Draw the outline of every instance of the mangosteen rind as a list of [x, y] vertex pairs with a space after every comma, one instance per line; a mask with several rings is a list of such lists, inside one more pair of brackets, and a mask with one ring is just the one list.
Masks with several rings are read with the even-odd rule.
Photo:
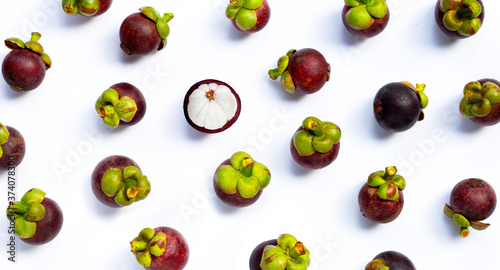
[[30, 190], [22, 197], [21, 201], [17, 201], [9, 204], [7, 211], [7, 215], [9, 219], [15, 221], [15, 229], [14, 227], [15, 234], [21, 238], [30, 238], [35, 234], [36, 230], [37, 222], [43, 219], [45, 215], [45, 209], [42, 203], [45, 197], [46, 193], [41, 190], [36, 188]]
[[302, 242], [298, 241], [295, 237], [289, 234], [281, 234], [277, 240], [277, 245], [266, 245], [263, 250], [260, 265], [261, 270], [283, 270], [287, 269], [306, 270], [310, 263], [310, 255], [309, 251]]
[[162, 40], [162, 43], [158, 49], [158, 50], [162, 50], [165, 46], [167, 41], [167, 38], [170, 32], [170, 28], [168, 24], [174, 17], [173, 13], [166, 13], [165, 12], [163, 16], [160, 16], [159, 12], [155, 10], [155, 9], [151, 7], [146, 6], [141, 8], [140, 9], [141, 13], [143, 14], [150, 19], [155, 22], [158, 34]]
[[388, 8], [384, 0], [345, 0], [345, 5], [350, 8], [345, 15], [345, 20], [348, 25], [352, 28], [356, 30], [362, 30], [370, 28], [374, 23], [376, 19], [380, 19], [386, 16], [388, 12]]

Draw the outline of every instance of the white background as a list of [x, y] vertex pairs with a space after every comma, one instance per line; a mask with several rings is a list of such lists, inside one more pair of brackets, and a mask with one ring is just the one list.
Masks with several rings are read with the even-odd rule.
[[[170, 226], [180, 231], [188, 241], [191, 253], [186, 269], [248, 269], [248, 258], [255, 245], [284, 233], [292, 233], [311, 250], [311, 269], [361, 269], [379, 252], [392, 249], [406, 254], [419, 269], [489, 269], [498, 264], [497, 244], [500, 239], [500, 214], [495, 212], [487, 221], [493, 225], [483, 232], [474, 231], [465, 239], [458, 236], [459, 228], [442, 213], [454, 185], [463, 178], [478, 177], [487, 180], [495, 189], [500, 190], [497, 159], [499, 126], [481, 128], [459, 115], [458, 107], [464, 84], [485, 77], [500, 78], [498, 29], [500, 21], [498, 1], [486, 1], [486, 22], [476, 36], [463, 40], [452, 40], [440, 32], [434, 20], [435, 1], [397, 0], [388, 1], [391, 17], [385, 32], [369, 40], [354, 39], [345, 29], [341, 21], [342, 1], [323, 0], [307, 1], [271, 1], [272, 16], [269, 23], [261, 32], [250, 35], [240, 34], [224, 16], [227, 0], [159, 1], [115, 1], [106, 14], [96, 18], [65, 15], [58, 0], [34, 1], [4, 1], [1, 11], [0, 38], [18, 37], [28, 41], [30, 32], [37, 31], [42, 34], [40, 42], [54, 62], [42, 85], [32, 92], [21, 94], [12, 92], [2, 79], [0, 86], [0, 122], [19, 129], [27, 143], [26, 157], [16, 171], [16, 192], [18, 199], [30, 188], [39, 187], [60, 204], [64, 214], [63, 230], [53, 241], [43, 246], [29, 246], [17, 240], [15, 264], [7, 261], [8, 221], [0, 218], [0, 269], [7, 269], [50, 269], [85, 268], [94, 269], [141, 269], [129, 249], [129, 242], [144, 227]], [[233, 86], [242, 99], [242, 112], [236, 123], [223, 133], [210, 135], [200, 134], [186, 123], [182, 110], [184, 95], [192, 84], [207, 77], [222, 80]], [[90, 189], [90, 173], [100, 160], [112, 154], [122, 154], [135, 159], [152, 183], [152, 192], [146, 200], [121, 209], [110, 209], [98, 202]], [[271, 169], [272, 181], [254, 205], [241, 209], [230, 208], [219, 201], [212, 190], [212, 176], [219, 163], [238, 150], [246, 150]], [[376, 91], [386, 83], [403, 80], [427, 84], [426, 92], [430, 100], [425, 119], [404, 133], [390, 134], [380, 129], [373, 118], [372, 103]], [[290, 49], [311, 47], [321, 51], [332, 67], [331, 79], [321, 91], [309, 96], [290, 95], [283, 91], [279, 83], [268, 78], [267, 71], [276, 67], [276, 60]], [[307, 115], [338, 124], [343, 131], [339, 158], [323, 170], [311, 171], [300, 168], [290, 157], [289, 144], [292, 134]], [[404, 211], [394, 222], [383, 225], [373, 224], [361, 216], [357, 201], [358, 192], [369, 174], [395, 164], [407, 181]], [[174, 12], [167, 48], [145, 57], [127, 57], [119, 47], [118, 29], [123, 19], [143, 5], [153, 6], [160, 12]], [[121, 81], [132, 83], [143, 91], [148, 107], [144, 119], [135, 126], [111, 130], [104, 125], [94, 110], [94, 101], [108, 86]], [[0, 174], [0, 205], [7, 206], [7, 174]], [[4, 47], [0, 52], [1, 59], [10, 51]]]

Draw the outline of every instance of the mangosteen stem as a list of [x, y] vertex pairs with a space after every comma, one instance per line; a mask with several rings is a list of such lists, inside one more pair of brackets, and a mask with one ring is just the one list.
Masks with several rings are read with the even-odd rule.
[[388, 166], [390, 167], [386, 167], [385, 170], [384, 179], [388, 180], [389, 179], [393, 177], [395, 174], [396, 176], [397, 170], [395, 166]]
[[242, 175], [245, 177], [251, 177], [253, 174], [254, 161], [251, 158], [245, 157], [242, 162], [243, 166], [241, 170]]
[[37, 42], [38, 42], [41, 37], [41, 34], [37, 32], [33, 32], [31, 33], [31, 37], [30, 41]]
[[325, 134], [321, 125], [321, 123], [319, 123], [316, 121], [312, 119], [307, 122], [307, 129], [311, 131], [315, 136], [320, 137], [324, 135]]
[[168, 23], [170, 21], [174, 18], [174, 14], [172, 13], [164, 13], [163, 17], [162, 18]]
[[460, 236], [465, 237], [467, 237], [469, 234], [469, 229], [466, 227], [461, 227], [460, 234]]
[[63, 0], [63, 2], [62, 4], [64, 9], [66, 13], [72, 13], [77, 0]]
[[463, 7], [458, 9], [456, 13], [456, 16], [461, 20], [463, 20], [467, 18], [472, 18], [473, 13], [474, 15], [474, 10], [472, 6], [467, 6], [469, 7]]
[[143, 241], [134, 240], [130, 242], [131, 247], [131, 251], [134, 252], [138, 252], [145, 251], [148, 247], [148, 243], [147, 243]]
[[279, 70], [280, 69], [277, 68], [269, 70], [268, 75], [269, 73], [269, 75], [272, 80], [276, 80], [282, 75]]
[[292, 259], [296, 261], [298, 260], [300, 256], [304, 255], [306, 252], [306, 250], [304, 244], [301, 242], [297, 242], [295, 246], [291, 249], [289, 250], [289, 254], [288, 254]]

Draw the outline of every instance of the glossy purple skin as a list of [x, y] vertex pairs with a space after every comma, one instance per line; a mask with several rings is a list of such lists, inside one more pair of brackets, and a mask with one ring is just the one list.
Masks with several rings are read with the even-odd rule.
[[461, 181], [455, 185], [450, 196], [450, 205], [454, 212], [462, 215], [469, 220], [476, 221], [480, 221], [486, 219], [494, 212], [497, 203], [496, 194], [491, 185], [482, 179], [474, 178], [470, 178]]
[[[471, 121], [477, 124], [484, 126], [491, 126], [496, 124], [500, 122], [500, 103], [496, 103], [491, 106], [491, 110], [489, 114], [483, 117], [478, 117], [470, 118]], [[487, 82], [491, 82], [499, 86], [500, 86], [500, 81], [493, 79], [489, 78], [486, 78], [478, 80], [479, 83], [483, 84]]]
[[[213, 79], [207, 79], [198, 82], [191, 86], [187, 92], [184, 99], [183, 106], [183, 110], [186, 120], [189, 124], [191, 126], [195, 129], [201, 132], [210, 134], [222, 132], [230, 127], [235, 123], [239, 116], [241, 112], [241, 100], [239, 96], [233, 88], [228, 84], [222, 81]], [[196, 125], [189, 117], [187, 109], [189, 101], [189, 98], [194, 91], [199, 88], [200, 85], [205, 84], [209, 84], [214, 83], [218, 85], [223, 85], [229, 88], [236, 99], [238, 105], [237, 109], [233, 118], [228, 121], [225, 125], [220, 128], [212, 130]]]
[[118, 155], [114, 155], [106, 158], [102, 160], [97, 164], [92, 173], [91, 178], [91, 187], [93, 192], [95, 196], [99, 201], [107, 206], [114, 208], [124, 207], [115, 202], [114, 197], [108, 197], [102, 190], [101, 183], [103, 177], [107, 170], [113, 168], [117, 168], [121, 170], [128, 166], [133, 166], [141, 170], [137, 163], [131, 159], [125, 156]]
[[[463, 36], [459, 34], [455, 31], [451, 31], [447, 29], [444, 25], [443, 21], [444, 13], [440, 11], [440, 0], [438, 0], [435, 7], [434, 14], [435, 19], [438, 26], [441, 31], [448, 36], [454, 38], [462, 39], [470, 37], [471, 36]], [[482, 21], [480, 22], [484, 23], [484, 17], [485, 11], [483, 2], [481, 0], [477, 0], [480, 4], [482, 8], [481, 14], [477, 17]]]
[[100, 6], [96, 14], [92, 16], [98, 16], [106, 12], [110, 7], [113, 1], [111, 0], [99, 0], [100, 4]]
[[373, 260], [378, 259], [383, 259], [390, 270], [416, 270], [416, 268], [410, 259], [402, 253], [394, 251], [386, 251], [376, 255], [373, 259]]
[[270, 19], [271, 14], [271, 10], [269, 4], [267, 0], [263, 0], [263, 2], [261, 6], [255, 10], [254, 10], [256, 14], [257, 18], [257, 21], [255, 26], [251, 28], [247, 29], [243, 29], [237, 26], [235, 18], [231, 20], [231, 21], [234, 27], [240, 31], [246, 33], [253, 33], [257, 32], [261, 30], [266, 26]]
[[[242, 197], [237, 191], [235, 194], [227, 194], [222, 191], [217, 184], [215, 176], [216, 175], [214, 172], [213, 183], [214, 190], [217, 196], [221, 201], [230, 206], [237, 207], [244, 207], [249, 206], [256, 202], [262, 194], [262, 190], [259, 190], [257, 194], [254, 197], [250, 198], [246, 198]], [[231, 164], [230, 159], [227, 159], [218, 166], [225, 165], [229, 165]]]
[[128, 55], [147, 55], [159, 50], [163, 47], [162, 42], [157, 30], [155, 22], [139, 12], [130, 15], [123, 21], [120, 27], [119, 34], [121, 43], [120, 46], [123, 51]]
[[[7, 170], [11, 167], [17, 167], [21, 163], [25, 156], [26, 146], [24, 138], [18, 130], [12, 127], [6, 126], [6, 127], [10, 134], [8, 139], [5, 144], [0, 145], [3, 151], [3, 155], [0, 159], [0, 170]], [[9, 160], [9, 157], [14, 157], [14, 160]], [[13, 165], [8, 163], [13, 161]]]
[[378, 223], [388, 223], [393, 221], [399, 216], [402, 211], [404, 203], [403, 192], [400, 190], [398, 190], [399, 194], [399, 198], [395, 201], [386, 200], [380, 199], [376, 193], [378, 188], [371, 187], [365, 183], [359, 192], [358, 197], [358, 202], [363, 216], [372, 221]]
[[27, 49], [13, 49], [4, 59], [2, 65], [2, 73], [3, 77], [12, 90], [19, 92], [31, 91], [40, 86], [44, 79], [46, 71], [46, 65], [41, 56]]
[[402, 132], [407, 130], [414, 126], [417, 121], [423, 119], [423, 116], [420, 99], [414, 90], [405, 84], [398, 82], [393, 82], [385, 85], [376, 93], [373, 104], [373, 109], [376, 121], [385, 130], [393, 132]]
[[120, 125], [127, 126], [131, 126], [137, 124], [144, 116], [146, 112], [146, 102], [145, 98], [139, 89], [133, 85], [128, 83], [122, 82], [123, 83], [118, 83], [111, 86], [110, 88], [114, 89], [118, 92], [119, 98], [124, 97], [122, 96], [127, 96], [134, 100], [136, 104], [137, 108], [137, 112], [136, 113], [130, 122], [125, 122], [120, 120]]
[[358, 37], [365, 38], [370, 38], [375, 36], [381, 33], [386, 27], [388, 23], [390, 16], [389, 9], [387, 9], [387, 13], [384, 17], [377, 19], [374, 20], [374, 22], [369, 28], [365, 29], [355, 29], [350, 26], [347, 22], [345, 18], [345, 14], [352, 8], [344, 4], [344, 7], [342, 11], [342, 21], [347, 31], [353, 35]]
[[[340, 141], [331, 148], [329, 152], [323, 153], [316, 152], [311, 155], [307, 156], [301, 156], [295, 147], [293, 137], [293, 135], [290, 144], [290, 151], [293, 158], [298, 164], [305, 168], [312, 169], [320, 169], [325, 167], [331, 164], [337, 157], [339, 153], [340, 147]], [[300, 126], [296, 131], [304, 130]]]
[[40, 245], [45, 244], [49, 242], [55, 238], [59, 233], [62, 227], [63, 223], [63, 214], [61, 209], [57, 203], [51, 199], [47, 197], [45, 197], [41, 204], [45, 207], [45, 215], [41, 220], [36, 222], [36, 230], [35, 234], [31, 237], [27, 238], [19, 238], [24, 242], [33, 245]]
[[162, 270], [166, 269], [171, 270], [179, 270], [183, 269], [187, 264], [189, 257], [189, 248], [186, 240], [181, 233], [174, 229], [169, 227], [159, 227], [154, 229], [156, 234], [162, 231], [166, 236], [166, 248], [165, 252], [162, 256], [158, 257], [152, 256], [151, 267], [144, 267], [145, 269], [152, 270]]
[[260, 266], [264, 248], [268, 245], [278, 246], [276, 245], [278, 245], [277, 240], [278, 239], [272, 239], [263, 242], [256, 246], [252, 252], [249, 261], [249, 269], [252, 270], [263, 270]]
[[311, 48], [305, 48], [297, 51], [291, 55], [289, 59], [288, 70], [291, 76], [295, 86], [295, 91], [304, 94], [311, 94], [319, 91], [330, 78], [330, 65], [319, 51]]

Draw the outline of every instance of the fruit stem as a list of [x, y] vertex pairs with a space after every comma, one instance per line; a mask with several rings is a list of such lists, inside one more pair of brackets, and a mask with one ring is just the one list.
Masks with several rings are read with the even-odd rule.
[[471, 17], [474, 13], [473, 7], [471, 6], [467, 6], [469, 7], [463, 7], [458, 9], [456, 13], [456, 15], [460, 20], [464, 20], [466, 18], [471, 18]]
[[230, 4], [236, 4], [238, 1], [239, 0], [230, 0]]
[[323, 130], [321, 127], [320, 123], [312, 119], [307, 122], [307, 129], [311, 131], [312, 131], [315, 136], [320, 137], [324, 135], [324, 131]]
[[466, 227], [461, 227], [460, 234], [460, 236], [465, 237], [467, 237], [469, 234], [469, 229]]
[[31, 37], [30, 41], [39, 42], [37, 41], [41, 38], [41, 34], [37, 32], [33, 32], [31, 33]]
[[145, 241], [134, 240], [130, 242], [131, 247], [131, 251], [134, 252], [138, 252], [145, 251], [148, 247], [148, 243], [144, 242]]
[[394, 176], [395, 174], [396, 176], [397, 170], [395, 166], [388, 166], [390, 167], [386, 167], [385, 170], [384, 179], [388, 179]]
[[63, 3], [62, 3], [64, 11], [67, 13], [72, 13], [73, 10], [77, 0], [63, 0]]
[[163, 17], [162, 17], [167, 23], [174, 18], [174, 14], [172, 13], [164, 13]]
[[251, 158], [247, 157], [245, 157], [242, 162], [243, 166], [243, 167], [241, 170], [242, 175], [245, 177], [251, 177], [253, 173], [253, 168], [254, 162]]
[[295, 246], [291, 249], [289, 251], [289, 255], [292, 259], [296, 261], [298, 260], [300, 256], [304, 255], [306, 252], [306, 250], [304, 244], [301, 242], [297, 242]]
[[272, 80], [276, 80], [277, 78], [281, 76], [281, 73], [280, 73], [278, 68], [273, 69], [269, 70], [268, 75], [269, 73], [269, 75]]

